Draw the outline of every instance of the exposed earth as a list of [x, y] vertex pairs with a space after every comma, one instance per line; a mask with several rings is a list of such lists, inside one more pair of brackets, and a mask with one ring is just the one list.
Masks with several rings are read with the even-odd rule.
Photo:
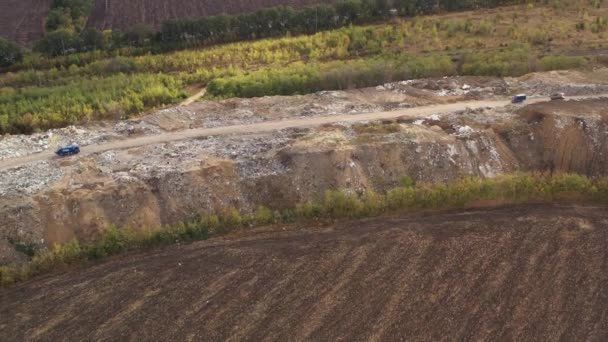
[[53, 0], [4, 0], [0, 2], [0, 37], [25, 45], [43, 37], [45, 20], [50, 10]]
[[608, 275], [605, 271], [608, 263], [608, 211], [604, 208], [530, 206], [468, 212], [421, 215], [348, 222], [326, 228], [294, 227], [276, 227], [271, 230], [242, 233], [238, 236], [124, 255], [87, 267], [73, 269], [0, 290], [0, 341], [114, 341], [118, 340], [209, 341], [275, 340], [350, 341], [524, 340], [528, 341], [567, 340], [605, 341], [608, 337]]
[[[174, 1], [164, 0], [93, 0], [94, 6], [86, 25], [103, 31], [108, 29], [125, 31], [139, 24], [145, 24], [159, 30], [162, 22], [176, 18], [204, 17], [225, 14], [233, 15], [275, 6], [283, 6], [300, 7], [320, 3], [320, 0], [255, 0], [251, 1], [229, 0], [220, 1], [216, 0], [207, 1], [185, 0]], [[45, 21], [53, 3], [53, 0], [3, 0], [0, 4], [0, 36], [23, 45], [30, 45], [35, 41], [41, 39], [45, 33]]]
[[189, 0], [172, 1], [168, 0], [96, 0], [95, 5], [88, 22], [89, 26], [102, 30], [109, 29], [115, 29], [126, 30], [137, 24], [146, 24], [156, 28], [160, 28], [161, 23], [170, 19], [181, 18], [203, 17], [227, 14], [232, 15], [255, 11], [266, 7], [281, 6], [300, 7], [320, 3], [320, 0], [251, 0], [247, 1], [235, 0], [209, 0], [205, 1]]
[[[520, 78], [456, 77], [403, 81], [366, 89], [317, 93], [303, 96], [203, 101], [161, 110], [130, 121], [93, 123], [83, 127], [70, 127], [28, 136], [8, 136], [0, 138], [0, 265], [22, 263], [25, 256], [10, 246], [17, 243], [43, 247], [77, 238], [85, 240], [93, 239], [110, 224], [145, 230], [157, 230], [164, 225], [191, 220], [199, 215], [231, 207], [247, 212], [262, 205], [279, 210], [309, 199], [318, 199], [329, 189], [384, 191], [397, 185], [406, 174], [419, 182], [449, 181], [464, 175], [487, 177], [520, 171], [575, 172], [592, 176], [608, 176], [608, 99], [601, 97], [608, 92], [608, 70], [598, 69], [591, 72], [556, 72], [532, 74]], [[80, 143], [83, 153], [66, 159], [53, 157], [53, 148], [74, 142]], [[532, 96], [527, 105], [507, 105], [508, 95], [522, 92]], [[560, 91], [566, 93], [568, 101], [548, 101], [548, 95]]]

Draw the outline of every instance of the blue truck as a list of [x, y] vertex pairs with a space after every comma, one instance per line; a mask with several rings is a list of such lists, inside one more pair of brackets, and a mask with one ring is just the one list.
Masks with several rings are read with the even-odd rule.
[[524, 94], [520, 94], [513, 96], [513, 97], [511, 102], [515, 104], [518, 103], [523, 103], [527, 98], [528, 97]]
[[80, 149], [78, 145], [74, 144], [72, 144], [67, 146], [59, 148], [55, 153], [60, 157], [74, 155], [80, 153]]

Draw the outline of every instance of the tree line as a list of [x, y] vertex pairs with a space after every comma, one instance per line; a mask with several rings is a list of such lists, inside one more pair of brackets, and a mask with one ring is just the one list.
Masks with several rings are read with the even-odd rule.
[[378, 0], [344, 0], [331, 5], [319, 5], [297, 9], [289, 7], [274, 7], [235, 16], [218, 16], [199, 18], [183, 18], [170, 20], [163, 23], [161, 29], [156, 38], [157, 47], [168, 49], [201, 46], [245, 40], [273, 37], [289, 34], [293, 35], [314, 33], [320, 31], [333, 29], [346, 26], [370, 23], [385, 20], [392, 16], [403, 16], [408, 17], [446, 11], [458, 11], [477, 8], [510, 5], [523, 2], [520, 0]]
[[[116, 30], [102, 32], [93, 28], [84, 28], [84, 23], [92, 8], [92, 0], [55, 0], [51, 11], [46, 21], [47, 35], [34, 45], [34, 50], [48, 56], [55, 57], [90, 51], [110, 51], [127, 47], [143, 48], [148, 51], [157, 52], [247, 40], [290, 35], [309, 34], [351, 25], [356, 25], [381, 21], [393, 16], [403, 16], [408, 17], [425, 14], [509, 5], [524, 2], [521, 0], [342, 0], [330, 5], [317, 5], [297, 9], [283, 6], [262, 9], [254, 12], [231, 16], [223, 15], [199, 18], [184, 18], [168, 20], [162, 24], [160, 31], [156, 32], [148, 25], [139, 24], [124, 32]], [[15, 50], [12, 45], [9, 50], [6, 43], [1, 43], [0, 48], [0, 67], [5, 67], [20, 62], [20, 54], [13, 54], [8, 58], [3, 58], [7, 53], [3, 51]]]

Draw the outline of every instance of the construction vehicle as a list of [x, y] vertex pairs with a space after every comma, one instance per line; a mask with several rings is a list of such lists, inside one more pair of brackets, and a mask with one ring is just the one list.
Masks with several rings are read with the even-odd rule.
[[59, 156], [61, 157], [73, 155], [80, 153], [80, 147], [76, 144], [70, 144], [72, 145], [65, 146], [58, 149], [55, 153]]

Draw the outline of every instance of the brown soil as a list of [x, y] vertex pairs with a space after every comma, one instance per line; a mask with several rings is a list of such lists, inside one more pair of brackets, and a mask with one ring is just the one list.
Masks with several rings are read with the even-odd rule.
[[261, 8], [277, 6], [288, 6], [297, 7], [320, 3], [320, 0], [266, 0], [244, 1], [239, 0], [213, 1], [182, 0], [178, 1], [162, 0], [133, 0], [129, 1], [121, 0], [96, 0], [94, 9], [90, 18], [88, 25], [101, 29], [127, 29], [136, 24], [143, 23], [151, 25], [158, 28], [162, 22], [172, 18], [201, 17], [225, 14], [236, 14], [254, 11]]
[[24, 44], [40, 39], [44, 33], [44, 22], [53, 0], [4, 0], [0, 2], [0, 36], [19, 43]]
[[375, 219], [340, 224], [324, 229], [276, 229], [223, 240], [216, 240], [121, 256], [94, 266], [40, 278], [0, 291], [0, 341], [160, 340], [216, 341], [235, 340], [374, 340], [413, 340], [434, 341], [447, 338], [457, 340], [606, 340], [608, 336], [608, 276], [605, 271], [608, 260], [608, 213], [605, 208], [536, 206], [504, 208], [495, 210]]

